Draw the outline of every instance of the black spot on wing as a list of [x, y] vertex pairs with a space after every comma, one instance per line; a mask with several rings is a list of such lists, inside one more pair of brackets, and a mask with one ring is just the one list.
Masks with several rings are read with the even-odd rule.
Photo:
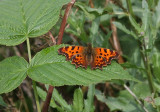
[[110, 50], [110, 54], [113, 54], [113, 52], [114, 51]]
[[107, 53], [107, 49], [104, 49], [104, 52]]
[[74, 50], [75, 49], [75, 45], [74, 47], [73, 45], [71, 50]]
[[67, 51], [69, 47], [68, 45], [67, 47], [65, 47], [66, 52]]

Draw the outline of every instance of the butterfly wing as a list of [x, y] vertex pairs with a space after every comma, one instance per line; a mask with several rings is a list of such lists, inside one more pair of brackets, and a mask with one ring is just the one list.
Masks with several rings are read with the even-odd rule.
[[118, 59], [119, 55], [117, 51], [116, 53], [116, 51], [104, 48], [94, 48], [96, 56], [97, 55], [99, 55], [106, 59], [106, 63], [109, 64], [111, 64], [111, 60], [114, 59]]
[[66, 59], [67, 61], [72, 59], [73, 56], [77, 54], [81, 54], [83, 51], [84, 47], [82, 46], [67, 46], [65, 47], [59, 48], [58, 50], [58, 54], [61, 54], [66, 56]]
[[91, 64], [91, 69], [95, 69], [98, 68], [102, 70], [102, 67], [107, 65], [106, 60], [105, 58], [99, 55], [97, 55], [93, 57], [93, 60]]
[[87, 68], [87, 64], [88, 66], [86, 59], [86, 57], [82, 54], [84, 53], [80, 54], [77, 54], [73, 56], [72, 60], [72, 64], [75, 64], [76, 66], [77, 69], [80, 65], [81, 66], [85, 68]]
[[67, 47], [63, 47], [58, 49], [58, 53], [66, 56], [66, 59], [67, 61], [72, 59], [72, 64], [75, 64], [77, 69], [80, 65], [81, 66], [87, 68], [87, 64], [86, 57], [83, 52], [84, 52], [85, 47], [81, 46], [65, 46]]

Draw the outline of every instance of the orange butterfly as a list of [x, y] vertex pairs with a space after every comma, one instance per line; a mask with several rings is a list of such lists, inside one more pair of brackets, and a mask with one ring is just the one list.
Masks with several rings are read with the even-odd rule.
[[72, 59], [72, 64], [75, 64], [76, 68], [78, 68], [80, 66], [84, 67], [86, 69], [89, 64], [91, 67], [91, 69], [95, 69], [98, 68], [102, 70], [103, 65], [104, 66], [107, 66], [107, 64], [111, 64], [111, 60], [114, 59], [118, 59], [119, 55], [116, 51], [104, 48], [92, 48], [91, 44], [87, 44], [89, 45], [87, 47], [79, 46], [69, 46], [63, 47], [58, 49], [58, 53], [66, 56], [66, 60], [68, 61]]

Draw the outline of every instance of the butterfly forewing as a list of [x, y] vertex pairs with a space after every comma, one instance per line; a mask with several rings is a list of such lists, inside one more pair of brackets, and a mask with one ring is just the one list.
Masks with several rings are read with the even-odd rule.
[[59, 54], [62, 54], [66, 56], [66, 60], [71, 60], [71, 59], [74, 55], [82, 53], [84, 48], [83, 46], [67, 46], [65, 47], [59, 48], [58, 51]]
[[116, 51], [104, 48], [94, 48], [94, 49], [96, 53], [95, 54], [99, 55], [105, 58], [106, 59], [106, 63], [109, 64], [110, 64], [112, 59], [118, 59], [119, 55]]

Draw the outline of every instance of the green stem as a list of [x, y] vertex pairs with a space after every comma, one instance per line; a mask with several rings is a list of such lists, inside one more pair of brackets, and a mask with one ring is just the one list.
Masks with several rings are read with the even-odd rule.
[[150, 88], [151, 92], [154, 93], [155, 93], [155, 88], [154, 87], [152, 75], [150, 66], [148, 56], [145, 58], [147, 58], [146, 61], [147, 75]]
[[128, 9], [128, 11], [131, 15], [134, 19], [135, 18], [132, 7], [131, 1], [130, 0], [126, 0]]
[[[36, 87], [36, 82], [32, 80], [33, 88], [36, 101], [37, 111], [40, 112], [41, 112], [41, 110], [39, 102], [38, 95]], [[30, 45], [29, 38], [27, 38], [27, 47], [29, 60], [29, 64], [31, 61], [31, 54]]]
[[146, 53], [146, 49], [145, 42], [143, 39], [143, 45], [142, 43], [140, 44], [144, 46], [141, 47], [141, 48], [143, 52], [142, 51], [142, 55], [145, 67], [147, 71], [147, 76], [150, 89], [151, 93], [155, 93], [155, 90], [153, 82], [151, 68], [150, 67], [150, 63], [148, 58], [148, 54]]
[[27, 38], [27, 47], [29, 60], [29, 64], [31, 61], [31, 54], [30, 45], [29, 38]]

